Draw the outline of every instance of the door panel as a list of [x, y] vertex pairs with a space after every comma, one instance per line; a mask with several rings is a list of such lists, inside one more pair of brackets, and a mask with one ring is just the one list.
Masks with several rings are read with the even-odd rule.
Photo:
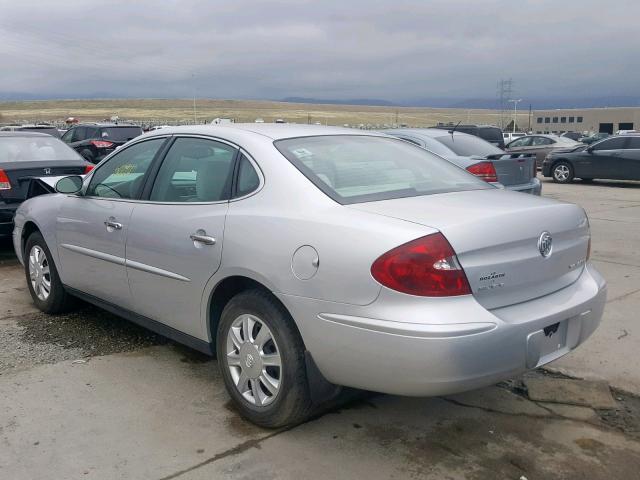
[[[131, 302], [125, 267], [125, 241], [134, 204], [129, 202], [69, 195], [62, 201], [57, 220], [58, 253], [60, 260], [61, 277], [64, 284], [129, 309]], [[111, 227], [104, 223], [111, 222]]]
[[[227, 202], [220, 204], [194, 205], [186, 204], [174, 205], [149, 203], [137, 205], [131, 220], [132, 225], [127, 238], [127, 274], [136, 312], [196, 337], [204, 338], [200, 310], [204, 286], [220, 265], [223, 241], [225, 219], [228, 207]], [[190, 235], [199, 235], [212, 238], [215, 243], [209, 244], [192, 239]]]
[[132, 226], [127, 239], [127, 274], [136, 312], [198, 338], [207, 338], [201, 320], [202, 295], [207, 282], [220, 266], [225, 222], [237, 149], [222, 142], [196, 137], [180, 137], [175, 139], [161, 165], [148, 196], [148, 202], [138, 204], [132, 218]]

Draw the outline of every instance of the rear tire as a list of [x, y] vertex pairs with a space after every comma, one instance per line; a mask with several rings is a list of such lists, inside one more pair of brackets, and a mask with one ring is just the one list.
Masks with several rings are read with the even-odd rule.
[[263, 427], [276, 428], [297, 424], [305, 420], [312, 412], [312, 403], [307, 381], [303, 341], [291, 316], [277, 300], [267, 292], [257, 289], [239, 293], [230, 300], [223, 310], [217, 331], [216, 346], [218, 362], [226, 387], [240, 414], [252, 422]]
[[553, 165], [552, 170], [552, 175], [554, 183], [559, 183], [564, 184], [573, 182], [574, 174], [573, 169], [570, 163], [563, 161], [561, 161]]
[[25, 273], [28, 287], [34, 304], [44, 313], [53, 314], [61, 313], [69, 310], [76, 304], [75, 299], [67, 293], [60, 279], [50, 251], [41, 233], [36, 231], [29, 236], [25, 244], [24, 257]]

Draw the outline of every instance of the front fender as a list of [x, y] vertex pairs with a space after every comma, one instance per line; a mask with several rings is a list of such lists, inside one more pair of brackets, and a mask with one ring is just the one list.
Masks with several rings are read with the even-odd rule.
[[31, 224], [40, 232], [45, 240], [53, 258], [54, 263], [59, 267], [59, 259], [57, 245], [56, 230], [56, 225], [60, 203], [65, 196], [61, 194], [50, 194], [34, 197], [23, 202], [17, 209], [14, 219], [14, 248], [19, 260], [23, 262], [23, 251], [25, 229]]

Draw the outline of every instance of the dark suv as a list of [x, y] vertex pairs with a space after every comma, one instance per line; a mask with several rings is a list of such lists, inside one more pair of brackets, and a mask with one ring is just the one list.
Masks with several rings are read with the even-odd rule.
[[456, 130], [454, 131], [470, 134], [479, 137], [503, 150], [505, 146], [502, 129], [496, 126], [488, 125], [439, 125], [432, 128], [451, 130]]
[[97, 163], [120, 146], [143, 133], [142, 128], [134, 125], [108, 124], [93, 123], [91, 124], [79, 124], [72, 127], [60, 138], [79, 153], [88, 161], [93, 163]]

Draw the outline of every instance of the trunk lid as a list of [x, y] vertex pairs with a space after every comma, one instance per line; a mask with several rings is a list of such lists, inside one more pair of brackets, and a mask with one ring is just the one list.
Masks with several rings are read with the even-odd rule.
[[[348, 207], [421, 224], [441, 231], [452, 245], [466, 274], [474, 296], [485, 308], [491, 309], [519, 303], [546, 295], [563, 288], [577, 280], [584, 266], [590, 234], [587, 217], [580, 206], [513, 192], [491, 189], [413, 197], [357, 204]], [[543, 232], [549, 232], [552, 238], [552, 252], [545, 259], [537, 245]]]
[[4, 171], [8, 178], [12, 189], [0, 191], [0, 196], [6, 203], [25, 201], [29, 188], [31, 178], [36, 177], [61, 176], [72, 175], [81, 175], [85, 173], [85, 167], [90, 164], [80, 160], [72, 160], [70, 161], [52, 161], [44, 162], [40, 161], [28, 162], [24, 161], [18, 162], [6, 162], [0, 163], [0, 168]]
[[496, 171], [498, 182], [506, 186], [523, 184], [531, 182], [534, 176], [536, 159], [534, 154], [508, 154], [500, 155], [496, 154], [485, 157], [492, 162]]

